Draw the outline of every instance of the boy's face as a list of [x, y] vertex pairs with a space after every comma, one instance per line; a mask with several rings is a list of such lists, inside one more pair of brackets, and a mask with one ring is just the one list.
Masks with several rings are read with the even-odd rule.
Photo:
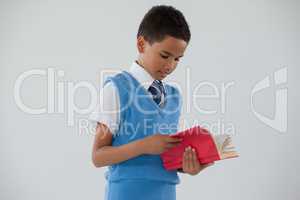
[[170, 36], [166, 36], [161, 42], [155, 42], [151, 45], [148, 41], [145, 40], [143, 36], [139, 36], [137, 40], [137, 46], [140, 54], [138, 62], [144, 67], [146, 71], [150, 73], [153, 78], [157, 80], [161, 80], [174, 71], [188, 44], [184, 40], [175, 38]]

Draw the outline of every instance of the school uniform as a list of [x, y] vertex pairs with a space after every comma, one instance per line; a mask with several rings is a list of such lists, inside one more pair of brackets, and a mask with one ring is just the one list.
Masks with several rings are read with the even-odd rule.
[[[143, 67], [134, 62], [131, 67], [129, 72], [123, 71], [106, 79], [102, 92], [107, 92], [103, 97], [103, 101], [99, 106], [103, 108], [114, 110], [118, 110], [118, 112], [113, 112], [105, 113], [98, 109], [90, 115], [90, 120], [104, 123], [109, 127], [113, 134], [112, 146], [120, 146], [158, 133], [163, 134], [169, 134], [177, 132], [182, 102], [179, 90], [168, 84], [163, 84], [161, 81], [155, 80], [149, 75]], [[105, 200], [132, 200], [136, 199], [151, 200], [176, 200], [176, 186], [180, 181], [176, 170], [168, 171], [164, 169], [160, 155], [148, 155], [143, 155], [109, 166], [105, 176], [107, 182], [105, 192]], [[110, 97], [109, 102], [107, 94]]]

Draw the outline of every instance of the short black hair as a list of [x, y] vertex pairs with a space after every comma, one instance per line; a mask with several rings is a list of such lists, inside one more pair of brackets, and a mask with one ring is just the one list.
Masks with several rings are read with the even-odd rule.
[[191, 35], [188, 24], [186, 21], [184, 16], [182, 12], [171, 6], [162, 5], [158, 5], [153, 7], [147, 12], [142, 20], [138, 30], [137, 37], [144, 36], [145, 40], [151, 44], [155, 42], [159, 42], [163, 40], [167, 36], [171, 36], [176, 38], [181, 39], [188, 43], [190, 40]]

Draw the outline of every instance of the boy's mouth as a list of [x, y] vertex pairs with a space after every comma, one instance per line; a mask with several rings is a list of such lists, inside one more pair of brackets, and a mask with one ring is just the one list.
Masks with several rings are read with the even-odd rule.
[[163, 73], [165, 72], [157, 71], [159, 72], [161, 77], [165, 78], [168, 74], [169, 73]]

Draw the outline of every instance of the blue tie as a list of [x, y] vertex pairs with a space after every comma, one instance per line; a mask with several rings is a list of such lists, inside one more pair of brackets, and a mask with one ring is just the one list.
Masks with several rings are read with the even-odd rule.
[[159, 105], [161, 101], [162, 97], [162, 95], [165, 95], [165, 91], [162, 83], [160, 80], [154, 80], [150, 87], [149, 87], [148, 91], [152, 94], [153, 98], [154, 101]]

